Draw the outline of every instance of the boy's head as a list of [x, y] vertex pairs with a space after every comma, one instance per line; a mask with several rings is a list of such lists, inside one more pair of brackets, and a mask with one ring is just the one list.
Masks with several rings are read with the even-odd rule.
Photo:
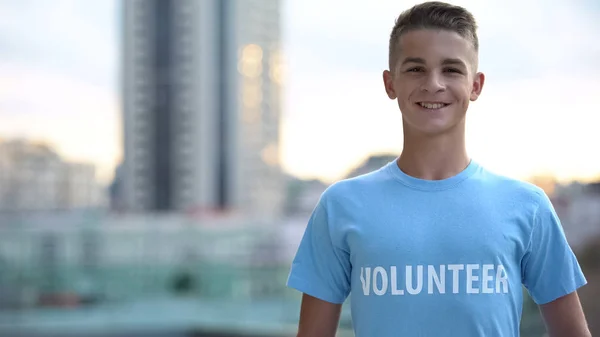
[[472, 14], [464, 8], [441, 2], [427, 2], [415, 6], [403, 12], [398, 18], [390, 36], [389, 47], [389, 70], [384, 71], [384, 83], [389, 99], [397, 99], [403, 118], [405, 126], [427, 133], [443, 133], [462, 123], [470, 101], [476, 101], [481, 91], [485, 75], [477, 73], [479, 44], [477, 34], [477, 24]]
[[433, 1], [416, 5], [405, 11], [398, 17], [390, 35], [389, 48], [389, 66], [391, 70], [395, 67], [399, 51], [400, 37], [404, 34], [416, 30], [425, 29], [450, 31], [456, 33], [468, 41], [472, 43], [475, 58], [479, 49], [479, 43], [477, 35], [477, 24], [472, 14], [462, 7], [440, 2]]

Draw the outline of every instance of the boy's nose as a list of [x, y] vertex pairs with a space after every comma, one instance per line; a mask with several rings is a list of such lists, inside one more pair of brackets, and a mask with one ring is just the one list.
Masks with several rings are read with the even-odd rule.
[[445, 89], [445, 83], [443, 82], [443, 78], [439, 75], [435, 73], [432, 72], [425, 78], [423, 84], [422, 82], [421, 90], [423, 91], [432, 92], [436, 92], [441, 91]]

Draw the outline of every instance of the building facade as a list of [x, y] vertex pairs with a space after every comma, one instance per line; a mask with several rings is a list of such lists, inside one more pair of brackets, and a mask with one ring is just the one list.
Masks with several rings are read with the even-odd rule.
[[106, 207], [107, 199], [102, 188], [96, 179], [95, 166], [85, 163], [74, 163], [63, 160], [53, 149], [46, 145], [14, 140], [0, 143], [0, 212], [28, 212], [96, 209]]
[[280, 1], [225, 0], [181, 1], [155, 0], [124, 1], [122, 78], [125, 149], [123, 191], [126, 208], [131, 211], [168, 211], [193, 209], [208, 210], [233, 210], [265, 214], [276, 213], [279, 209], [277, 201], [282, 199], [283, 184], [278, 161], [281, 73], [280, 31], [279, 27]]

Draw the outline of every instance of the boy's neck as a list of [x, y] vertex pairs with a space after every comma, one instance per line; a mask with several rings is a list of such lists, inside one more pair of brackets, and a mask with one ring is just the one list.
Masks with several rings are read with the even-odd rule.
[[459, 126], [457, 130], [453, 130], [446, 134], [434, 136], [427, 136], [411, 134], [407, 134], [405, 127], [403, 151], [396, 163], [402, 171], [408, 175], [417, 178], [428, 180], [440, 180], [449, 178], [458, 174], [464, 170], [471, 162], [466, 150], [464, 128]]

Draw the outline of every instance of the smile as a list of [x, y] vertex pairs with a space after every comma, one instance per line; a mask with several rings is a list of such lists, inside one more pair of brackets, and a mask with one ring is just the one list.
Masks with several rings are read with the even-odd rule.
[[422, 107], [428, 109], [440, 109], [449, 105], [449, 103], [437, 102], [419, 102], [415, 104], [417, 104]]

